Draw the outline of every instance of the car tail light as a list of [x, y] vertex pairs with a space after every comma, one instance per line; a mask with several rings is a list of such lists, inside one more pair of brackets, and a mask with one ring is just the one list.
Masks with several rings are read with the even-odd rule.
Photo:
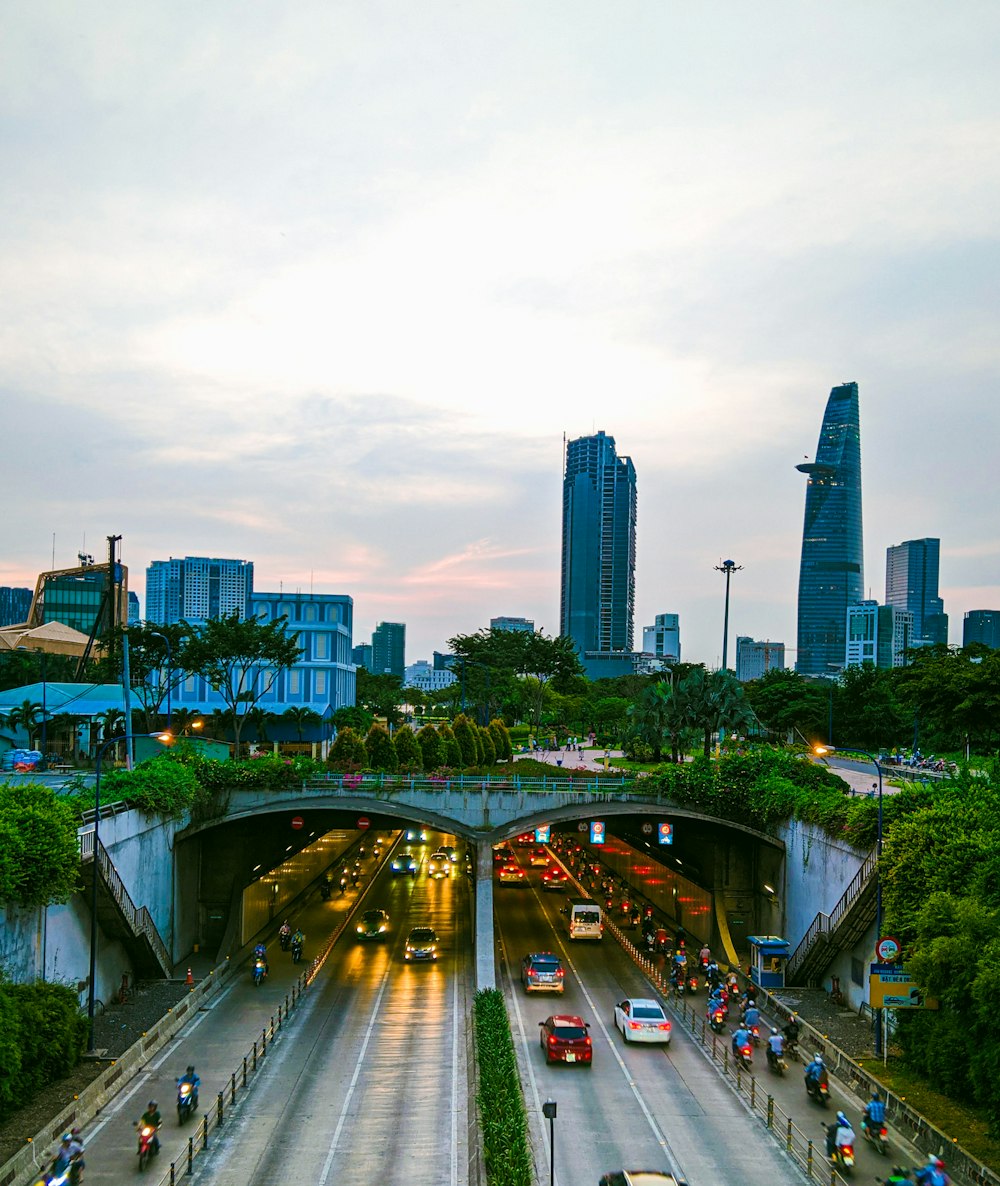
[[632, 1030], [637, 1030], [642, 1028], [641, 1024], [635, 1021], [629, 1021], [629, 1028]]
[[550, 1045], [556, 1045], [557, 1039], [554, 1034], [550, 1034], [547, 1040]]
[[592, 1040], [589, 1035], [585, 1038], [584, 1043], [585, 1047], [590, 1048], [592, 1045]]
[[671, 1027], [671, 1023], [669, 1021], [659, 1024], [657, 1028], [662, 1031], [670, 1031]]
[[559, 978], [563, 978], [565, 974], [565, 968], [559, 967], [556, 974]]

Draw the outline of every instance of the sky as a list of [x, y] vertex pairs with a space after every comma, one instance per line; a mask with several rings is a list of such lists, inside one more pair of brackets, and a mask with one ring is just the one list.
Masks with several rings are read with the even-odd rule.
[[994, 3], [743, 1], [469, 0], [115, 3], [0, 0], [0, 500], [0, 585], [25, 585], [117, 533], [139, 599], [150, 560], [202, 554], [254, 560], [256, 588], [351, 594], [356, 644], [381, 620], [405, 621], [409, 663], [504, 614], [558, 633], [563, 439], [605, 430], [637, 468], [636, 646], [656, 613], [679, 612], [684, 660], [720, 664], [726, 557], [744, 567], [732, 580], [730, 657], [737, 633], [795, 644], [797, 579], [806, 483], [794, 466], [814, 454], [829, 388], [846, 380], [860, 383], [866, 586], [884, 598], [885, 548], [909, 538], [941, 537], [941, 593], [958, 643], [965, 611], [1000, 607], [1000, 469], [997, 465], [1000, 274], [1000, 7]]

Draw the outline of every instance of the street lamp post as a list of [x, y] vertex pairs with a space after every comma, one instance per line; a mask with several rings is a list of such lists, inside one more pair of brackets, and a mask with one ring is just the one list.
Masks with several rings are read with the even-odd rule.
[[[99, 879], [99, 844], [101, 764], [104, 752], [113, 745], [128, 739], [125, 733], [106, 740], [98, 747], [95, 764], [95, 777], [93, 845], [91, 899], [91, 921], [88, 992], [88, 1054], [94, 1054], [94, 1027], [96, 1004], [96, 975], [98, 928], [98, 917], [97, 906]], [[162, 738], [162, 733], [145, 734], [147, 736]]]
[[172, 713], [171, 706], [172, 666], [171, 657], [171, 649], [170, 642], [166, 635], [159, 632], [151, 631], [149, 633], [151, 637], [157, 637], [164, 641], [167, 655], [167, 720], [166, 729], [170, 730]]
[[549, 1098], [542, 1104], [543, 1117], [549, 1119], [550, 1131], [550, 1186], [554, 1186], [554, 1121], [557, 1115], [557, 1102]]
[[[836, 747], [829, 745], [814, 747], [814, 752], [820, 755], [834, 752], [859, 754], [871, 761], [876, 771], [878, 779], [877, 789], [878, 801], [875, 884], [876, 896], [876, 918], [875, 923], [876, 945], [881, 938], [882, 922], [882, 904], [881, 865], [883, 842], [883, 782], [881, 766], [875, 756], [865, 750], [855, 747]], [[882, 1008], [875, 1009], [874, 1051], [877, 1057], [883, 1055]]]
[[722, 652], [722, 670], [727, 671], [727, 659], [730, 583], [733, 573], [742, 570], [742, 566], [736, 565], [733, 560], [727, 559], [714, 569], [723, 573], [726, 580], [723, 645]]

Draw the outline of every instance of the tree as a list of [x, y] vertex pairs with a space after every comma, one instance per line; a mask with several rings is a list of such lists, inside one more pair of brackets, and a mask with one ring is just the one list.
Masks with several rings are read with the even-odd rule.
[[744, 685], [746, 697], [758, 718], [775, 737], [783, 739], [791, 733], [812, 744], [828, 741], [829, 719], [839, 688], [836, 680], [809, 680], [794, 671], [772, 668], [759, 679]]
[[472, 724], [466, 716], [460, 713], [454, 720], [452, 728], [454, 738], [458, 744], [461, 755], [461, 765], [465, 767], [473, 767], [477, 765], [478, 757], [478, 750]]
[[[129, 647], [129, 666], [131, 694], [141, 707], [144, 715], [142, 726], [146, 732], [151, 732], [156, 728], [169, 692], [172, 698], [183, 681], [185, 672], [177, 663], [192, 628], [186, 623], [176, 623], [160, 626], [143, 622], [129, 625], [127, 631], [117, 630], [117, 635], [127, 634]], [[113, 648], [113, 653], [120, 654], [122, 649], [120, 643]], [[109, 673], [109, 678], [117, 683], [117, 676]]]
[[423, 755], [421, 747], [413, 730], [407, 726], [403, 726], [396, 730], [393, 738], [395, 746], [399, 769], [408, 772], [423, 769]]
[[348, 725], [339, 730], [337, 736], [332, 745], [328, 757], [329, 763], [338, 768], [346, 770], [355, 770], [363, 768], [367, 763], [367, 755], [363, 739]]
[[438, 769], [445, 764], [445, 748], [441, 737], [438, 731], [434, 726], [426, 724], [416, 733], [416, 738], [421, 750], [423, 770], [427, 772]]
[[23, 906], [35, 906], [68, 901], [76, 887], [79, 868], [79, 853], [75, 812], [68, 802], [58, 799], [50, 787], [28, 783], [15, 786], [0, 784], [0, 902], [13, 902]]
[[708, 757], [711, 751], [711, 739], [714, 732], [746, 729], [758, 723], [746, 698], [742, 686], [730, 671], [707, 672], [703, 667], [697, 667], [679, 681], [675, 689], [682, 717], [703, 734], [703, 754]]
[[395, 746], [387, 728], [383, 725], [376, 722], [371, 728], [365, 739], [365, 747], [368, 757], [368, 762], [371, 769], [378, 772], [395, 773], [398, 769], [398, 758]]
[[855, 744], [876, 750], [894, 745], [905, 731], [904, 719], [895, 691], [892, 671], [867, 665], [846, 667], [838, 679], [837, 706], [837, 739], [847, 745]]
[[494, 718], [490, 723], [488, 728], [493, 745], [497, 761], [508, 762], [512, 759], [512, 747], [509, 732], [501, 720]]
[[[257, 744], [268, 744], [269, 740], [267, 730], [272, 718], [272, 714], [258, 705], [248, 711], [245, 715], [247, 720], [253, 727]], [[178, 714], [174, 713], [175, 721]]]
[[296, 730], [298, 743], [302, 743], [304, 731], [306, 727], [319, 725], [322, 721], [320, 714], [314, 710], [303, 706], [290, 706], [281, 715], [282, 719], [292, 724]]
[[221, 695], [228, 709], [232, 712], [235, 757], [239, 757], [241, 732], [246, 712], [257, 705], [270, 690], [281, 672], [294, 665], [301, 653], [296, 637], [286, 634], [287, 618], [283, 616], [268, 623], [255, 618], [244, 619], [235, 611], [220, 618], [211, 618], [197, 628], [184, 645], [179, 659], [185, 671], [199, 675]]
[[438, 730], [444, 747], [445, 765], [454, 769], [462, 767], [464, 762], [462, 749], [451, 727], [447, 725], [441, 725]]
[[334, 727], [339, 730], [345, 727], [350, 727], [360, 735], [366, 733], [373, 722], [372, 715], [361, 707], [355, 706], [342, 706], [333, 713], [331, 720]]
[[389, 725], [396, 725], [400, 719], [398, 707], [402, 699], [402, 682], [399, 677], [391, 674], [372, 675], [363, 668], [358, 668], [356, 675], [356, 702], [375, 716], [384, 718]]
[[6, 714], [6, 724], [13, 729], [23, 728], [27, 734], [29, 747], [31, 744], [34, 731], [41, 721], [43, 710], [41, 703], [35, 702], [26, 699], [20, 704], [10, 709]]

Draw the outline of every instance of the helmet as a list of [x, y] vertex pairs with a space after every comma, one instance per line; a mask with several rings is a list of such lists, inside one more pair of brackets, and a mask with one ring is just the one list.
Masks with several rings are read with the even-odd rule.
[[64, 1143], [72, 1141], [72, 1136], [70, 1132], [65, 1132], [60, 1140]]
[[945, 1164], [940, 1157], [934, 1157], [932, 1160], [932, 1164], [938, 1169], [943, 1170], [945, 1169]]
[[839, 1123], [844, 1125], [848, 1124], [848, 1119], [843, 1111], [837, 1111], [836, 1118]]
[[186, 1069], [186, 1074], [193, 1074], [195, 1071], [195, 1067], [192, 1065], [188, 1065]]
[[153, 1100], [150, 1100], [147, 1105], [148, 1109], [153, 1109], [157, 1108], [157, 1101]]
[[771, 1027], [770, 1032], [773, 1035], [777, 1035], [778, 1031], [775, 1027]]
[[880, 1095], [877, 1090], [873, 1090], [871, 1097], [872, 1101], [880, 1101]]

